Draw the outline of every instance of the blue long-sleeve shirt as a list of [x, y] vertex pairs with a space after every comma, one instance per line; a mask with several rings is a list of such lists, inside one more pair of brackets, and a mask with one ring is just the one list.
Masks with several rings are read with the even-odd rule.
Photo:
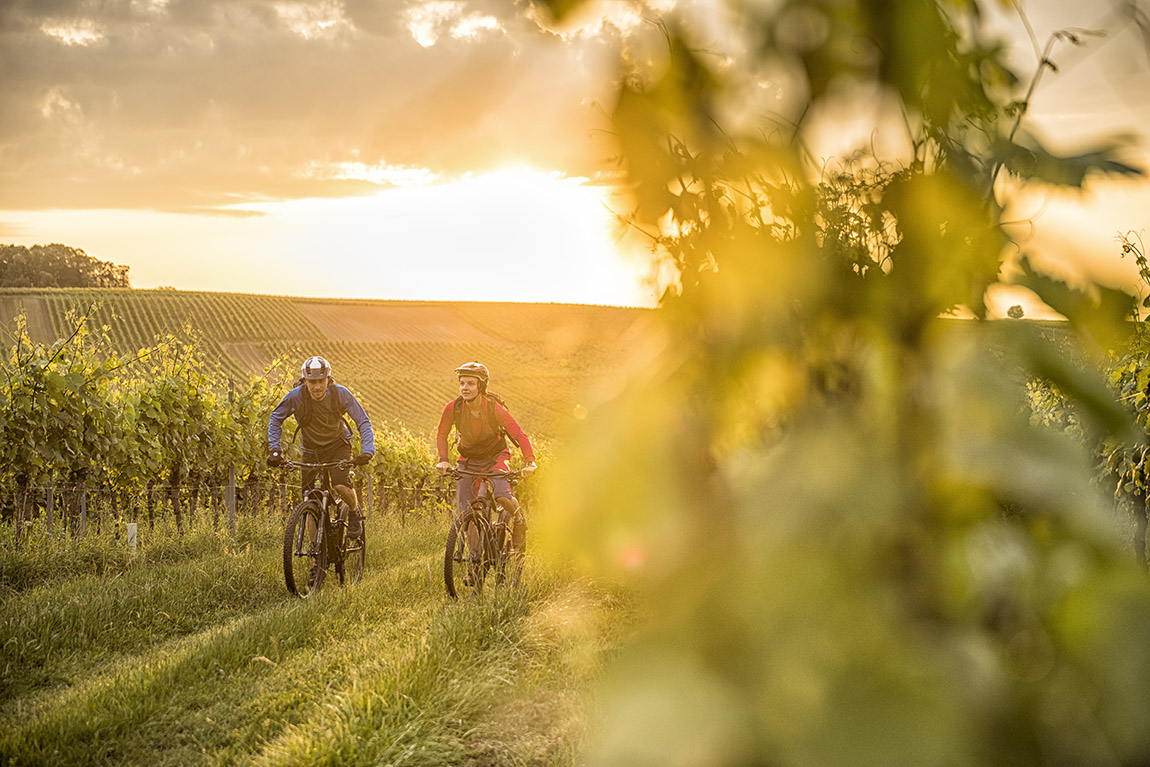
[[[340, 440], [350, 440], [352, 435], [341, 415], [346, 413], [358, 427], [362, 452], [374, 455], [374, 432], [366, 411], [347, 388], [333, 383], [329, 385], [323, 400], [307, 402], [311, 415], [307, 422], [300, 424], [301, 448], [310, 451], [319, 450], [330, 446]], [[269, 419], [268, 442], [270, 450], [281, 450], [282, 430], [284, 421], [291, 415], [298, 413], [305, 397], [311, 397], [304, 386], [290, 390], [273, 411]], [[333, 395], [338, 398], [339, 408], [333, 408], [330, 399]]]

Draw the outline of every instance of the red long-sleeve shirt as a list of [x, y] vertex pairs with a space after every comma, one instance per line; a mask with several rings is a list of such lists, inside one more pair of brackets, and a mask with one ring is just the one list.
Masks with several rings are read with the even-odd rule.
[[[530, 439], [510, 414], [503, 406], [481, 394], [477, 416], [466, 402], [462, 403], [459, 435], [461, 447], [465, 449], [469, 446], [481, 444], [495, 437], [495, 428], [489, 421], [489, 403], [493, 407], [496, 421], [518, 445], [526, 462], [531, 463], [536, 461]], [[455, 399], [448, 402], [444, 410], [437, 431], [436, 442], [440, 462], [448, 461], [448, 438], [454, 423], [454, 413]]]

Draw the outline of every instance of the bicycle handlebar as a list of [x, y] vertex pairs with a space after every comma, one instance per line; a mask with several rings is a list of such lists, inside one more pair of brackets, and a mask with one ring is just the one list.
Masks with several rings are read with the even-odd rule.
[[350, 459], [342, 459], [333, 462], [313, 463], [298, 462], [286, 458], [279, 468], [284, 469], [309, 469], [340, 468], [351, 467], [354, 465]]
[[475, 471], [465, 469], [453, 468], [449, 468], [444, 472], [444, 476], [449, 476], [453, 478], [470, 477], [486, 478], [490, 479], [501, 478], [522, 478], [522, 472], [510, 470], [505, 472]]

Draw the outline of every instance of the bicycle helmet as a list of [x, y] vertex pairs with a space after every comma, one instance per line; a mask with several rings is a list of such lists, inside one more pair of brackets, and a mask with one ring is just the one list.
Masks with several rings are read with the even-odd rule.
[[331, 366], [325, 358], [318, 356], [313, 356], [305, 360], [301, 367], [301, 375], [304, 380], [321, 380], [331, 377]]
[[481, 384], [486, 384], [489, 379], [489, 373], [486, 366], [478, 362], [468, 362], [455, 369], [458, 377], [465, 376], [471, 376], [477, 378]]

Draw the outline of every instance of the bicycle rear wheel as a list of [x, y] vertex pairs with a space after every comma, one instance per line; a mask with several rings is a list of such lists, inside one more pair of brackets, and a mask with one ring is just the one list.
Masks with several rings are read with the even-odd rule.
[[469, 510], [455, 519], [449, 530], [446, 543], [444, 559], [444, 575], [446, 591], [451, 598], [456, 598], [467, 593], [479, 594], [482, 590], [484, 577], [489, 566], [486, 555], [489, 531], [487, 526], [481, 518]]
[[290, 592], [304, 598], [320, 590], [325, 579], [327, 560], [321, 546], [317, 546], [317, 532], [321, 529], [322, 519], [321, 509], [315, 501], [307, 500], [297, 505], [290, 515], [285, 534], [283, 556], [285, 583]]
[[343, 559], [338, 568], [341, 584], [349, 584], [354, 585], [360, 581], [364, 568], [365, 562], [366, 544], [365, 537], [350, 539], [345, 536], [342, 547]]
[[523, 567], [525, 552], [520, 550], [513, 553], [509, 534], [502, 548], [499, 565], [500, 581], [513, 588], [520, 586]]

